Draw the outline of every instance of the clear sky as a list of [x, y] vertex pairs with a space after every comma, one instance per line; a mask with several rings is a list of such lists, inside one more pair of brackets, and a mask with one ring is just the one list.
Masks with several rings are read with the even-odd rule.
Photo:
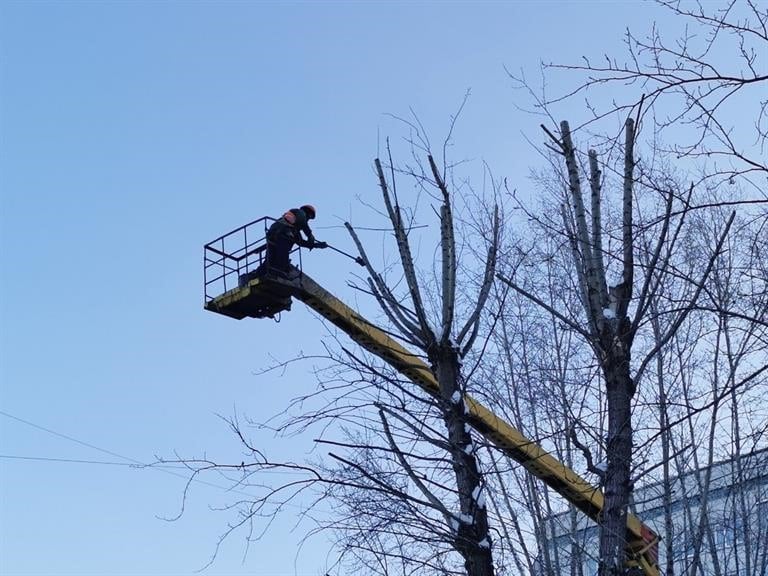
[[[334, 2], [55, 2], [3, 0], [0, 4], [0, 557], [2, 575], [189, 575], [205, 565], [228, 518], [208, 508], [230, 501], [220, 486], [194, 484], [185, 514], [175, 523], [161, 519], [178, 514], [184, 482], [178, 471], [137, 469], [124, 465], [178, 455], [240, 459], [239, 446], [217, 415], [245, 414], [262, 420], [284, 408], [290, 398], [313, 387], [309, 366], [293, 368], [283, 378], [254, 376], [274, 358], [286, 359], [317, 348], [324, 330], [319, 320], [298, 306], [280, 322], [225, 319], [202, 310], [202, 244], [245, 222], [308, 202], [317, 205], [316, 237], [352, 250], [341, 224], [347, 218], [364, 227], [374, 216], [363, 204], [380, 202], [371, 163], [384, 136], [403, 132], [386, 114], [407, 115], [412, 107], [438, 142], [468, 88], [472, 94], [456, 133], [457, 156], [485, 160], [514, 186], [526, 191], [528, 168], [538, 161], [523, 135], [539, 140], [538, 119], [519, 110], [526, 95], [513, 89], [503, 67], [537, 76], [538, 60], [564, 60], [618, 50], [626, 24], [646, 28], [657, 13], [650, 5], [624, 2]], [[328, 544], [316, 537], [296, 558], [297, 542], [306, 527], [287, 514], [246, 554], [242, 536], [228, 541], [206, 574], [324, 574]], [[345, 281], [355, 265], [328, 251], [305, 256], [306, 269], [328, 288], [348, 298]], [[299, 459], [312, 448], [311, 438], [282, 441], [264, 437], [264, 449]]]

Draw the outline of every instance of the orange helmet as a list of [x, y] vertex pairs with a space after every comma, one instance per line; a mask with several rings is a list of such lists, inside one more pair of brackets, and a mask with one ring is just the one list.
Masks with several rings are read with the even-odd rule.
[[316, 211], [314, 206], [308, 204], [300, 207], [301, 210], [304, 211], [307, 216], [308, 219], [314, 219], [316, 215]]

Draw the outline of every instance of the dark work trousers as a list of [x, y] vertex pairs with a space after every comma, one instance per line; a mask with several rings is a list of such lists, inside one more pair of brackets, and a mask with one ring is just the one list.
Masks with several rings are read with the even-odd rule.
[[289, 254], [295, 243], [297, 231], [294, 227], [282, 220], [278, 220], [271, 225], [266, 234], [267, 244], [265, 259], [255, 270], [239, 276], [238, 281], [238, 287], [246, 286], [252, 279], [269, 275], [276, 272], [288, 274], [290, 263]]
[[294, 227], [282, 221], [279, 220], [271, 225], [267, 233], [267, 244], [266, 263], [268, 268], [272, 268], [287, 273], [290, 262], [289, 255], [295, 241], [296, 232]]

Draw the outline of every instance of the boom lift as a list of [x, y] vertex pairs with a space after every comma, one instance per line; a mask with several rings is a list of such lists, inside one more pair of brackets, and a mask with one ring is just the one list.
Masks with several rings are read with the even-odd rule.
[[[253, 278], [248, 273], [263, 263], [266, 249], [265, 232], [272, 219], [263, 218], [238, 228], [204, 246], [205, 309], [236, 319], [273, 317], [283, 311], [290, 310], [291, 298], [296, 298], [330, 321], [368, 351], [378, 356], [432, 396], [439, 397], [438, 383], [431, 369], [419, 358], [297, 269], [292, 278], [265, 276]], [[476, 431], [495, 444], [499, 449], [553, 489], [598, 524], [604, 505], [603, 493], [504, 420], [500, 418], [468, 394], [466, 400], [469, 423]], [[659, 536], [636, 516], [628, 512], [627, 519], [627, 575], [659, 576], [658, 559]], [[249, 236], [257, 240], [249, 242]]]

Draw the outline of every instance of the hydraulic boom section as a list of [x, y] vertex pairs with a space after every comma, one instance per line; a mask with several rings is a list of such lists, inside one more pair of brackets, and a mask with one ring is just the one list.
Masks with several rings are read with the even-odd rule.
[[[296, 297], [338, 327], [364, 348], [381, 358], [429, 394], [439, 396], [438, 382], [429, 366], [380, 329], [370, 323], [306, 275], [296, 270], [293, 279], [265, 277], [252, 279], [246, 283], [206, 302], [205, 309], [235, 318], [272, 316], [273, 307], [265, 307], [265, 303], [282, 302], [283, 310], [290, 309], [290, 296]], [[572, 470], [557, 460], [538, 445], [470, 396], [466, 396], [469, 422], [473, 428], [496, 445], [499, 449], [553, 489], [593, 520], [599, 523], [604, 504], [603, 493]], [[627, 535], [628, 573], [659, 576], [657, 553], [659, 536], [632, 513], [627, 516]]]

